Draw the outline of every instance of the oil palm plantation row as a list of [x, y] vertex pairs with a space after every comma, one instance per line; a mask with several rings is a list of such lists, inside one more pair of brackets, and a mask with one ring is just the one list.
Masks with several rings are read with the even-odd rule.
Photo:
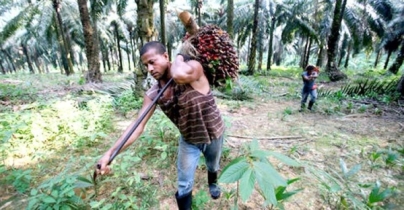
[[70, 75], [76, 70], [86, 71], [86, 82], [101, 82], [100, 65], [106, 72], [115, 69], [119, 72], [123, 72], [123, 60], [126, 60], [128, 71], [136, 70], [141, 79], [145, 74], [138, 64], [137, 50], [146, 42], [152, 40], [159, 40], [166, 44], [170, 54], [179, 43], [185, 32], [176, 15], [179, 9], [192, 11], [199, 25], [215, 24], [227, 30], [232, 37], [237, 48], [242, 63], [247, 63], [247, 74], [252, 74], [263, 69], [264, 63], [269, 71], [273, 63], [282, 64], [286, 53], [290, 55], [295, 55], [297, 64], [303, 67], [315, 59], [317, 65], [324, 68], [331, 81], [337, 81], [346, 78], [341, 68], [348, 68], [349, 58], [359, 53], [376, 54], [375, 67], [380, 61], [381, 55], [386, 54], [383, 68], [395, 74], [399, 72], [404, 56], [403, 24], [404, 3], [399, 0], [315, 0], [308, 1], [276, 0], [231, 0], [225, 1], [191, 0], [186, 3], [173, 1], [129, 0], [80, 0], [50, 1], [22, 0], [16, 1], [2, 0], [0, 11], [2, 19], [0, 23], [0, 70], [4, 73], [27, 69], [31, 72], [46, 72], [49, 64], [60, 69], [63, 74]]

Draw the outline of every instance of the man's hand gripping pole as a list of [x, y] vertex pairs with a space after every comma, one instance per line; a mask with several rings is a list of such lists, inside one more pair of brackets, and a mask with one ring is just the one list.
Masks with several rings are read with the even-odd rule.
[[[114, 159], [119, 153], [130, 137], [140, 124], [143, 120], [145, 117], [155, 105], [157, 101], [169, 86], [172, 83], [173, 79], [171, 78], [159, 92], [152, 102], [141, 115], [137, 120], [130, 130], [125, 136], [124, 138], [120, 143], [117, 149], [114, 151], [109, 160], [108, 164], [109, 166]], [[97, 168], [94, 172], [93, 177], [93, 181], [95, 185], [96, 183], [97, 173], [97, 169], [101, 169], [101, 165], [99, 164], [97, 164]]]

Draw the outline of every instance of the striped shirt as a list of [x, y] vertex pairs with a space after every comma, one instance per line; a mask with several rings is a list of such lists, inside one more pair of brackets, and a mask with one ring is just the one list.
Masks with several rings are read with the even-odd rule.
[[[174, 81], [166, 91], [171, 91], [172, 93], [169, 98], [162, 96], [157, 102], [157, 103], [170, 120], [176, 125], [186, 142], [194, 144], [203, 143], [210, 143], [212, 140], [217, 139], [224, 133], [224, 124], [219, 110], [216, 105], [212, 92], [210, 91], [205, 95], [193, 89], [191, 85], [187, 84], [176, 84]], [[156, 97], [160, 88], [158, 83], [150, 88], [145, 94], [152, 100]]]

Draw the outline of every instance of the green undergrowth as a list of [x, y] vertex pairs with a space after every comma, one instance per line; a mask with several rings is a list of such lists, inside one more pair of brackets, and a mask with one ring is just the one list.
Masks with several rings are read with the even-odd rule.
[[[115, 87], [113, 91], [104, 90], [91, 93], [86, 92], [68, 91], [61, 96], [49, 96], [49, 92], [77, 87], [81, 79], [80, 75], [70, 77], [54, 74], [44, 75], [27, 75], [4, 78], [0, 81], [1, 100], [11, 104], [1, 106], [0, 119], [0, 182], [4, 188], [2, 196], [14, 195], [0, 202], [0, 207], [11, 200], [13, 207], [32, 209], [60, 208], [81, 209], [143, 209], [164, 208], [162, 201], [172, 196], [176, 185], [175, 164], [179, 132], [170, 120], [158, 108], [148, 124], [144, 133], [133, 145], [115, 159], [112, 167], [115, 174], [98, 178], [96, 185], [91, 176], [96, 162], [101, 156], [116, 140], [123, 131], [117, 130], [123, 114], [140, 108], [143, 100], [129, 89]], [[332, 209], [385, 209], [399, 202], [400, 187], [390, 180], [400, 180], [403, 167], [403, 145], [379, 146], [377, 137], [354, 135], [347, 135], [348, 131], [341, 128], [337, 131], [317, 132], [316, 147], [330, 149], [326, 156], [324, 167], [299, 159], [299, 151], [310, 151], [309, 146], [293, 147], [285, 154], [279, 154], [272, 151], [259, 149], [257, 143], [246, 144], [244, 150], [226, 145], [223, 152], [224, 173], [220, 180], [226, 183], [220, 206], [224, 209], [240, 206], [252, 199], [262, 205], [277, 209], [284, 208], [285, 203], [304, 192], [304, 188], [315, 188], [324, 207]], [[314, 112], [301, 113], [296, 110], [300, 105], [301, 69], [296, 67], [289, 68], [275, 67], [270, 72], [247, 76], [241, 75], [238, 82], [228, 83], [226, 87], [216, 90], [225, 96], [219, 98], [220, 105], [226, 105], [230, 112], [246, 109], [256, 109], [259, 103], [270, 101], [289, 104], [280, 109], [279, 114], [264, 112], [264, 116], [279, 118], [285, 122], [294, 122], [297, 116], [308, 114], [333, 117], [355, 114], [383, 115], [382, 107], [372, 105], [375, 99], [387, 105], [395, 105], [394, 95], [376, 93], [371, 91], [360, 94], [343, 94], [344, 84], [356, 85], [355, 81], [330, 84], [324, 74], [317, 80], [334, 93], [321, 96], [315, 106]], [[207, 193], [206, 186], [200, 187], [202, 180], [195, 193], [194, 208], [207, 209], [214, 206]], [[129, 80], [130, 75], [105, 74], [104, 81], [118, 83]], [[376, 71], [363, 73], [373, 78], [382, 77], [387, 80], [391, 77]], [[306, 124], [289, 129], [306, 134]], [[202, 157], [197, 170], [206, 171]], [[281, 160], [274, 163], [266, 158], [271, 155]], [[225, 115], [226, 126], [231, 127], [231, 118]], [[293, 177], [283, 178], [283, 172], [293, 173]], [[11, 79], [25, 81], [16, 83], [2, 82]], [[257, 201], [250, 195], [256, 195]]]

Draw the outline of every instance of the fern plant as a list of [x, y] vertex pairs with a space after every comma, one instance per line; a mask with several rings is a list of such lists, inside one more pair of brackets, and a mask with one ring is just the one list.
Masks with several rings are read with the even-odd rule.
[[386, 95], [384, 94], [390, 95], [396, 93], [396, 88], [398, 84], [398, 79], [387, 80], [373, 79], [367, 79], [365, 80], [359, 80], [355, 82], [347, 84], [337, 91], [328, 90], [324, 90], [320, 89], [319, 92], [319, 96], [321, 97], [330, 96], [339, 97], [342, 95], [349, 96], [364, 95], [362, 96], [382, 95]]
[[263, 197], [265, 206], [269, 205], [278, 206], [280, 207], [279, 203], [284, 201], [285, 199], [298, 192], [299, 191], [288, 192], [292, 194], [286, 193], [285, 189], [290, 184], [297, 180], [286, 181], [269, 161], [268, 156], [273, 157], [286, 164], [292, 166], [299, 166], [300, 164], [296, 161], [282, 154], [270, 151], [260, 150], [257, 140], [254, 140], [244, 149], [243, 154], [231, 161], [223, 170], [219, 178], [219, 182], [224, 183], [232, 183], [237, 182], [238, 186], [236, 200], [239, 195], [243, 202], [247, 201], [250, 197], [254, 189], [258, 191], [261, 196]]

